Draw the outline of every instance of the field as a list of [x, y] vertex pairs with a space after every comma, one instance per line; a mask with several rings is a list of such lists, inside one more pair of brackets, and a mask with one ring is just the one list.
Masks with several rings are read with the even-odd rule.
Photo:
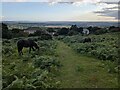
[[[118, 33], [108, 33], [100, 35], [80, 36], [82, 35], [64, 36], [57, 36], [52, 39], [54, 40], [40, 40], [39, 37], [32, 37], [33, 39], [37, 39], [38, 46], [40, 47], [40, 51], [32, 51], [29, 55], [27, 47], [23, 49], [24, 55], [20, 56], [18, 55], [16, 43], [20, 38], [7, 39], [3, 39], [2, 44], [2, 67], [3, 89], [16, 88], [34, 89], [45, 88], [118, 88], [118, 72], [119, 72], [118, 68], [120, 67], [118, 64], [119, 57], [118, 55], [118, 51], [120, 50], [118, 46], [118, 35], [120, 35], [120, 33], [116, 32]], [[82, 39], [86, 37], [90, 37], [92, 40], [92, 42], [88, 42], [84, 43], [83, 44]]]

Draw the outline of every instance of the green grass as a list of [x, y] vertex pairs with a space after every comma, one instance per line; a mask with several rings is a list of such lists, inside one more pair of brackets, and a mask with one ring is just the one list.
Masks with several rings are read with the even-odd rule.
[[74, 51], [66, 44], [62, 42], [60, 42], [58, 41], [57, 53], [60, 61], [61, 61], [62, 65], [63, 65], [60, 71], [62, 73], [58, 76], [58, 80], [62, 81], [61, 82], [61, 86], [59, 87], [64, 88], [113, 88], [118, 87], [117, 78], [117, 73], [110, 73], [108, 72], [108, 68], [105, 66], [103, 66], [106, 61], [102, 61], [89, 57], [83, 56], [78, 54]]

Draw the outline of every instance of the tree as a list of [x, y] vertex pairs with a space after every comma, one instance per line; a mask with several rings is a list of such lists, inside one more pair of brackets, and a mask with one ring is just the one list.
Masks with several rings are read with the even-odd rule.
[[83, 31], [80, 31], [84, 29], [82, 28], [78, 28], [77, 25], [72, 25], [70, 28], [70, 30], [68, 34], [71, 35], [75, 35], [80, 33], [81, 32]]
[[27, 37], [29, 34], [30, 33], [24, 32], [24, 30], [16, 28], [14, 28], [11, 30], [12, 32], [13, 37]]
[[97, 27], [93, 27], [91, 26], [87, 28], [90, 32], [90, 33], [95, 34], [96, 32], [97, 31], [101, 29], [102, 28]]
[[110, 26], [109, 29], [110, 32], [120, 32], [120, 27]]
[[69, 29], [67, 28], [62, 28], [60, 29], [56, 32], [60, 35], [67, 35], [69, 31]]
[[72, 25], [70, 28], [70, 30], [78, 31], [78, 29], [77, 25]]
[[51, 33], [56, 31], [52, 28], [47, 28], [47, 31]]
[[83, 31], [83, 27], [79, 27], [78, 29], [78, 33], [79, 31], [82, 35]]
[[95, 34], [98, 35], [103, 34], [108, 32], [108, 30], [104, 28], [96, 30]]
[[110, 30], [115, 28], [115, 26], [110, 26], [109, 29]]
[[22, 30], [21, 29], [13, 28], [12, 31], [12, 33], [18, 33]]
[[70, 36], [78, 34], [78, 32], [73, 30], [70, 30], [68, 34]]
[[41, 38], [39, 39], [43, 40], [47, 40], [52, 39], [52, 35], [50, 35], [50, 33], [45, 30], [37, 30], [34, 34], [28, 35], [31, 36], [40, 36]]
[[38, 30], [35, 32], [34, 33], [35, 36], [40, 36], [45, 33], [46, 33], [45, 30]]
[[12, 32], [9, 30], [8, 29], [7, 25], [3, 23], [2, 24], [2, 38], [11, 39], [12, 37]]

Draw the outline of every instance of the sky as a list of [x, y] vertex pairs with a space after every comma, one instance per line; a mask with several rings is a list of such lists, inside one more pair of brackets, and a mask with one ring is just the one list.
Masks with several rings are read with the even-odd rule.
[[42, 21], [40, 22], [45, 21], [118, 21], [118, 1], [120, 0], [2, 0], [1, 4], [0, 2], [0, 7], [2, 7], [0, 10], [0, 20], [3, 21]]

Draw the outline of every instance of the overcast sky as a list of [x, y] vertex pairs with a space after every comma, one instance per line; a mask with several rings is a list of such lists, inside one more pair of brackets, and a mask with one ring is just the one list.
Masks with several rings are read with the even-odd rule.
[[7, 21], [118, 21], [118, 1], [120, 0], [2, 0], [2, 3], [0, 3], [0, 8], [2, 5], [2, 9], [0, 9], [0, 20]]

